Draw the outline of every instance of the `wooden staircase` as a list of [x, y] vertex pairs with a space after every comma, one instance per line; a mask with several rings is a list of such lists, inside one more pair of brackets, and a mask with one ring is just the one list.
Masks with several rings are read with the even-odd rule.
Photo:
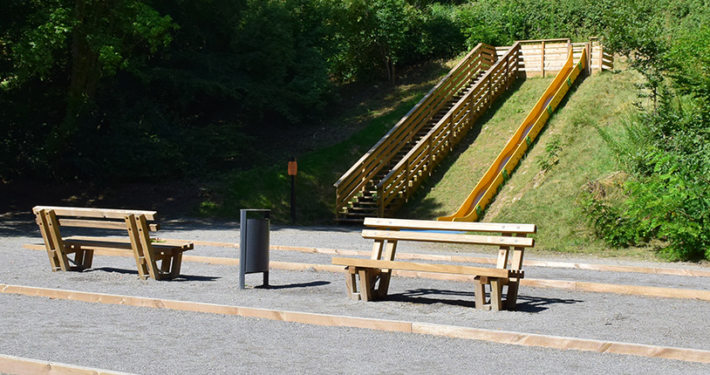
[[[404, 158], [437, 124], [455, 105], [458, 101], [466, 95], [479, 81], [485, 72], [479, 72], [477, 75], [473, 76], [468, 85], [464, 87], [449, 100], [409, 141], [405, 142], [403, 146], [381, 170], [370, 180], [361, 193], [355, 196], [347, 207], [342, 211], [337, 220], [341, 222], [350, 222], [359, 223], [363, 221], [365, 217], [381, 216], [377, 198], [377, 186]], [[392, 215], [405, 201], [403, 196], [396, 199], [384, 208], [384, 216], [387, 217]]]
[[511, 81], [517, 77], [519, 47], [517, 43], [499, 58], [494, 47], [480, 44], [475, 48], [401, 120], [336, 183], [336, 220], [342, 222], [361, 223], [365, 217], [390, 217], [410, 196], [413, 191], [463, 136], [477, 119], [491, 104], [500, 93], [509, 87]]

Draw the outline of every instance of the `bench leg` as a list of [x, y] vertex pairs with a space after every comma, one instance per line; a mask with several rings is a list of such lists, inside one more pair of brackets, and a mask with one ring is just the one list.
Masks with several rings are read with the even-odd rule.
[[[179, 276], [181, 271], [182, 251], [175, 253], [172, 259], [172, 265], [170, 273], [170, 278], [175, 278]], [[265, 283], [268, 284], [268, 282]]]
[[475, 305], [476, 309], [482, 310], [486, 310], [487, 308], [485, 301], [486, 301], [485, 294], [485, 285], [478, 277], [475, 281]]
[[372, 281], [370, 277], [370, 273], [368, 269], [359, 269], [358, 272], [360, 279], [360, 298], [364, 301], [371, 301], [373, 296]]
[[494, 311], [500, 311], [502, 307], [502, 302], [501, 304], [502, 299], [501, 294], [502, 296], [502, 286], [500, 280], [496, 278], [490, 278], [491, 292], [491, 309]]
[[355, 267], [347, 267], [346, 272], [346, 284], [348, 293], [348, 297], [353, 300], [360, 300], [360, 295], [357, 290], [357, 271]]
[[91, 268], [92, 264], [94, 251], [92, 250], [85, 250], [78, 247], [75, 253], [74, 259], [75, 267], [72, 269], [82, 270], [86, 269]]
[[375, 294], [377, 298], [382, 298], [382, 299], [386, 297], [388, 293], [388, 289], [390, 281], [391, 275], [391, 270], [384, 272], [379, 273], [380, 278], [378, 286]]
[[161, 262], [160, 269], [160, 273], [165, 275], [170, 273], [171, 267], [172, 262], [173, 264], [173, 256], [170, 256], [164, 255]]
[[516, 310], [517, 297], [518, 293], [519, 285], [519, 279], [511, 279], [508, 285], [507, 295], [506, 300], [506, 309], [512, 311]]

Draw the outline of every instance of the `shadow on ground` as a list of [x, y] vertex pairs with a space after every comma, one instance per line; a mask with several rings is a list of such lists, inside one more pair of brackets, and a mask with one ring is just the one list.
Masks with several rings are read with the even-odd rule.
[[[392, 294], [388, 295], [387, 300], [420, 304], [444, 304], [464, 307], [475, 308], [475, 294], [472, 292], [465, 292], [439, 289], [419, 288], [402, 293]], [[568, 304], [583, 303], [584, 301], [572, 299], [543, 298], [524, 296], [518, 296], [516, 312], [537, 313], [548, 309], [548, 306], [559, 304]], [[452, 297], [460, 297], [466, 299], [452, 299]], [[486, 297], [491, 297], [487, 292]]]

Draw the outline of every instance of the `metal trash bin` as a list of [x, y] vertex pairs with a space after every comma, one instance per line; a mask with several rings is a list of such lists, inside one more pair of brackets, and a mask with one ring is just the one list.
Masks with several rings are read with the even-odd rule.
[[[263, 273], [263, 286], [268, 287], [269, 259], [270, 235], [270, 210], [266, 209], [242, 209], [240, 212], [240, 264], [239, 289], [245, 289], [245, 275], [249, 273]], [[258, 213], [262, 214], [260, 218], [247, 218], [249, 213]]]

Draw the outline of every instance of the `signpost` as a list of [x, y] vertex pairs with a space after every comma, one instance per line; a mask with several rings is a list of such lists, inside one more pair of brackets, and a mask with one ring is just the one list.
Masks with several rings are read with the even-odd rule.
[[296, 217], [296, 213], [295, 190], [295, 177], [297, 174], [297, 162], [294, 156], [288, 164], [288, 175], [291, 176], [291, 219], [292, 223], [295, 223]]

